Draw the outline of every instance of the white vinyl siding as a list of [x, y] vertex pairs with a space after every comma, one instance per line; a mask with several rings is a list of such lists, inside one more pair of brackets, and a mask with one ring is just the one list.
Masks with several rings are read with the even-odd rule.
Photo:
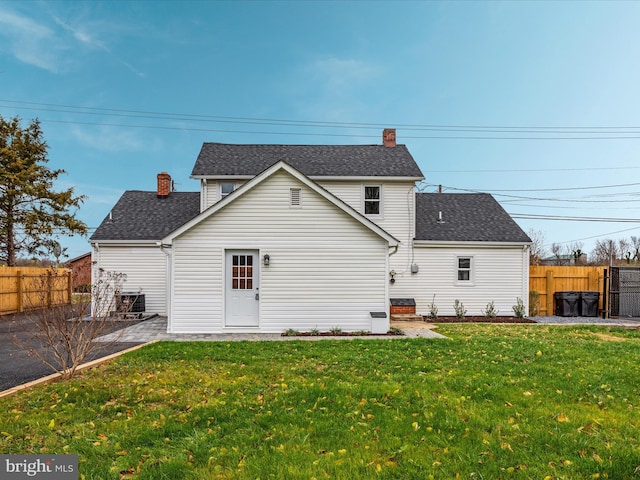
[[[386, 231], [400, 241], [399, 250], [390, 257], [390, 269], [395, 270], [398, 276], [410, 276], [410, 268], [412, 261], [412, 254], [411, 247], [414, 235], [415, 183], [411, 182], [394, 181], [382, 183], [382, 200], [384, 212], [383, 216], [369, 218]], [[364, 188], [365, 183], [359, 181], [326, 181], [318, 180], [319, 184], [346, 203], [359, 212], [363, 214]]]
[[234, 184], [234, 190], [244, 183], [244, 180], [222, 180], [218, 181], [214, 180], [205, 180], [203, 185], [201, 186], [202, 210], [204, 210], [218, 201], [222, 198], [222, 184]]
[[92, 259], [96, 262], [92, 268], [126, 274], [126, 280], [122, 292], [139, 292], [145, 295], [145, 308], [146, 312], [166, 315], [167, 284], [166, 280], [167, 274], [167, 261], [166, 256], [158, 246], [139, 246], [131, 247], [106, 245], [101, 244], [98, 253], [94, 252]]
[[[455, 315], [453, 307], [456, 298], [463, 303], [468, 315], [483, 315], [487, 304], [493, 300], [501, 316], [513, 316], [512, 308], [519, 296], [528, 305], [528, 258], [522, 246], [502, 247], [468, 247], [462, 246], [420, 246], [415, 248], [415, 261], [419, 268], [418, 273], [396, 278], [396, 282], [390, 288], [390, 298], [415, 298], [417, 306], [416, 311], [425, 315], [429, 313], [429, 306], [434, 294], [439, 316]], [[458, 281], [459, 268], [457, 262], [459, 258], [471, 258], [471, 277], [474, 282], [464, 282]]]
[[[280, 171], [173, 241], [173, 289], [170, 328], [172, 332], [214, 332], [231, 331], [224, 328], [224, 249], [257, 249], [261, 259], [265, 253], [270, 255], [270, 265], [260, 267], [260, 306], [258, 331], [279, 333], [291, 327], [302, 331], [314, 329], [328, 330], [337, 325], [344, 330], [372, 330], [370, 311], [388, 312], [387, 283], [387, 242], [287, 173]], [[290, 208], [291, 188], [299, 188], [304, 201], [303, 208]]]

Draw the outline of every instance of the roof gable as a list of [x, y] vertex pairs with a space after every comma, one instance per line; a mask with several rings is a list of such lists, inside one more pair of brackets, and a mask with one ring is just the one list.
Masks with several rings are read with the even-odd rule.
[[284, 170], [300, 182], [327, 200], [348, 215], [387, 241], [393, 246], [399, 244], [398, 240], [383, 229], [322, 187], [285, 162], [280, 161], [270, 167], [241, 186], [231, 194], [225, 197], [186, 223], [167, 235], [163, 239], [163, 243], [170, 244], [174, 239], [200, 223], [225, 207], [229, 204], [246, 195], [254, 188], [266, 180], [277, 172]]
[[159, 241], [166, 235], [197, 215], [200, 210], [200, 192], [173, 192], [167, 197], [159, 198], [156, 191], [132, 191], [125, 191], [125, 192], [91, 237], [90, 242], [111, 240], [122, 241]]
[[516, 243], [531, 243], [531, 239], [527, 235], [493, 197], [487, 193], [472, 194], [416, 193], [416, 240], [429, 241], [458, 242], [493, 242]]
[[387, 147], [380, 145], [288, 145], [204, 143], [192, 171], [192, 177], [253, 177], [279, 161], [283, 161], [308, 177], [408, 177], [422, 180], [423, 175], [412, 156], [404, 144], [393, 147]]

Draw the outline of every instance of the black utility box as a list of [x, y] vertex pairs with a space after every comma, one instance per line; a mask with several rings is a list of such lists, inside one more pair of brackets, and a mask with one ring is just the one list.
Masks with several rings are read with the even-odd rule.
[[580, 312], [580, 316], [593, 317], [597, 317], [598, 315], [599, 292], [595, 291], [581, 291]]
[[580, 299], [580, 293], [572, 291], [554, 292], [555, 306], [555, 313], [557, 316], [570, 317], [579, 315]]

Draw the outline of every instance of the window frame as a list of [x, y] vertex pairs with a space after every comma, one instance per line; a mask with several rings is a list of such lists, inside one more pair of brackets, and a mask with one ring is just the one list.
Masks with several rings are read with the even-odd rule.
[[[383, 185], [379, 184], [362, 184], [362, 212], [365, 216], [379, 218], [383, 217]], [[367, 199], [366, 195], [367, 193], [367, 188], [378, 188], [378, 199]], [[367, 203], [378, 203], [378, 213], [366, 213], [367, 209]]]
[[[232, 193], [236, 190], [236, 183], [234, 182], [219, 182], [218, 185], [219, 198], [221, 200]], [[225, 194], [224, 195], [223, 189], [223, 185], [231, 185], [232, 187], [232, 191]]]
[[[456, 255], [455, 260], [454, 268], [455, 272], [455, 285], [465, 285], [470, 286], [474, 285], [475, 271], [475, 264], [473, 255]], [[465, 259], [469, 259], [469, 267], [460, 267], [460, 261]], [[460, 279], [460, 272], [468, 272], [468, 279]]]

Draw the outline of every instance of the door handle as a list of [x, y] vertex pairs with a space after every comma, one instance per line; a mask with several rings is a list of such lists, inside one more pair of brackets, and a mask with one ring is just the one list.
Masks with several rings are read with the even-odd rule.
[[260, 289], [256, 288], [255, 300], [259, 300], [259, 294], [258, 290]]

